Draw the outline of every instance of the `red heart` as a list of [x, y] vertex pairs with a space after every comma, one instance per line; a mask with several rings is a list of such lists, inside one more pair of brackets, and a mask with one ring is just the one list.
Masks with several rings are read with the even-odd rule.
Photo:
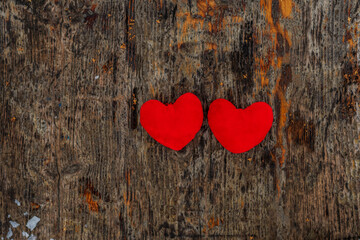
[[211, 103], [208, 114], [208, 121], [210, 128], [221, 145], [231, 152], [234, 153], [239, 153], [246, 152], [260, 143], [265, 137], [272, 125], [273, 119], [273, 114], [272, 109], [266, 102], [257, 102], [253, 104], [245, 109], [238, 109], [230, 102], [224, 99], [217, 99]]
[[140, 110], [140, 122], [144, 129], [148, 132], [150, 136], [163, 145], [174, 150], [180, 150], [192, 140], [200, 129], [203, 121], [203, 109], [200, 101], [193, 93], [186, 93], [178, 98], [175, 103], [166, 105], [156, 100], [149, 100], [143, 104]]

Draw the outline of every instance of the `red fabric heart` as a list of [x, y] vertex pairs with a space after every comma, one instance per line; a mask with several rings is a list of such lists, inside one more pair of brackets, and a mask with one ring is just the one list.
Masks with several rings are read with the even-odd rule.
[[233, 153], [240, 153], [245, 152], [256, 146], [263, 140], [270, 129], [273, 121], [273, 114], [272, 109], [266, 102], [257, 102], [253, 104], [245, 109], [238, 109], [230, 102], [224, 99], [217, 99], [211, 103], [208, 114], [208, 121], [210, 128], [218, 141], [228, 150]]
[[140, 110], [140, 122], [144, 129], [148, 132], [150, 136], [163, 145], [174, 150], [180, 150], [190, 142], [201, 128], [203, 120], [203, 109], [200, 101], [193, 93], [186, 93], [178, 98], [175, 103], [166, 105], [156, 100], [149, 100], [143, 104]]

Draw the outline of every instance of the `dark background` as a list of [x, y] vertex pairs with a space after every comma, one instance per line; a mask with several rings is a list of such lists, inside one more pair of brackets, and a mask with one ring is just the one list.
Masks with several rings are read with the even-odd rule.
[[[356, 238], [360, 236], [360, 179], [359, 118], [360, 2], [347, 0], [318, 1], [280, 0], [245, 1], [237, 0], [141, 0], [109, 1], [13, 0], [4, 0], [0, 2], [1, 90], [0, 237], [6, 237], [12, 219], [21, 225], [13, 230], [13, 239], [22, 239], [21, 231], [31, 232], [24, 226], [33, 215], [41, 219], [32, 233], [40, 239], [196, 239], [335, 239]], [[217, 98], [225, 98], [238, 107], [244, 108], [259, 100], [269, 103], [275, 112], [273, 126], [262, 143], [246, 153], [232, 154], [221, 146], [209, 129], [206, 116], [210, 103]], [[139, 109], [144, 102], [153, 99], [172, 103], [185, 92], [192, 92], [200, 98], [205, 113], [203, 126], [192, 142], [179, 152], [168, 149], [153, 140], [139, 124]]]

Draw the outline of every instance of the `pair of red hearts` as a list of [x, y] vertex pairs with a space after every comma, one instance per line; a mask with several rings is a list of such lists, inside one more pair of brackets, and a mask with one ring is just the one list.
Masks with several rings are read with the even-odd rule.
[[[236, 153], [246, 152], [260, 143], [265, 137], [272, 125], [273, 119], [273, 114], [272, 109], [266, 102], [257, 102], [253, 104], [245, 109], [238, 109], [230, 102], [224, 99], [217, 99], [211, 103], [208, 114], [208, 121], [210, 128], [221, 145], [231, 152]], [[200, 101], [193, 93], [186, 93], [178, 98], [175, 103], [166, 105], [156, 100], [150, 100], [144, 103], [140, 110], [140, 120], [141, 124], [151, 137], [163, 145], [174, 150], [180, 150], [190, 142], [201, 128], [203, 120], [203, 109]]]

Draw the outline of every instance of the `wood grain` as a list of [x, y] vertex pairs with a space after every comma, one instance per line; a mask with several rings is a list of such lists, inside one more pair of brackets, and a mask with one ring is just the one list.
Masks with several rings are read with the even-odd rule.
[[[314, 1], [284, 0], [237, 1], [233, 0], [128, 0], [124, 1], [50, 0], [5, 0], [0, 3], [1, 84], [0, 238], [7, 236], [11, 219], [21, 225], [12, 229], [14, 239], [21, 239], [22, 230], [41, 239], [309, 239], [355, 239], [360, 237], [360, 138], [359, 81], [360, 42], [360, 2], [353, 0]], [[244, 108], [259, 100], [269, 103], [274, 111], [274, 126], [260, 145], [243, 154], [232, 154], [221, 146], [209, 129], [206, 116], [210, 103], [217, 98], [225, 98], [240, 108]], [[139, 124], [139, 110], [142, 104], [151, 99], [172, 103], [185, 92], [192, 92], [200, 98], [205, 113], [203, 126], [193, 141], [178, 153], [155, 142]], [[41, 219], [32, 233], [25, 226], [32, 215]]]

